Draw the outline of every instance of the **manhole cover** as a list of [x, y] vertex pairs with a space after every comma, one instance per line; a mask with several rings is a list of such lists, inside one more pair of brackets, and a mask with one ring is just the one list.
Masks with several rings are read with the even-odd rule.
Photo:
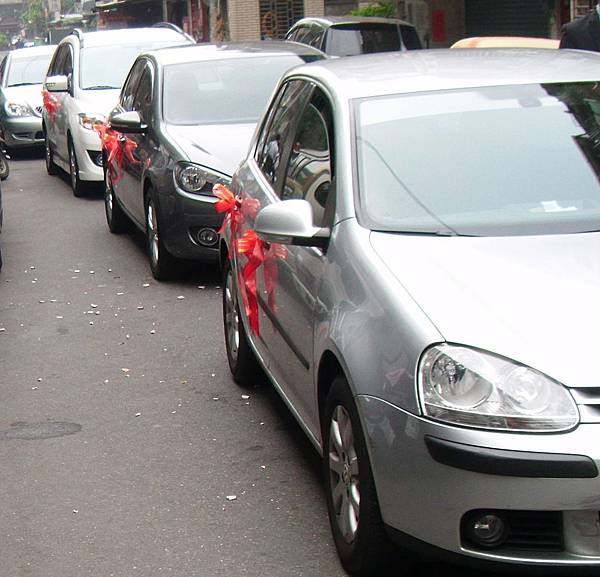
[[0, 440], [11, 440], [15, 439], [28, 440], [34, 440], [58, 437], [78, 433], [82, 429], [81, 425], [75, 423], [61, 422], [44, 422], [42, 423], [19, 424], [8, 430], [0, 431]]

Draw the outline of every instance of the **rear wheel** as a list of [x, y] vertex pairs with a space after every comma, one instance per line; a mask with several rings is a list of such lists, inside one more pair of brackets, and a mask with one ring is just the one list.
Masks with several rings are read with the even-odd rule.
[[259, 365], [248, 341], [241, 317], [235, 279], [229, 258], [224, 265], [222, 297], [224, 330], [227, 356], [230, 370], [235, 381], [239, 384], [244, 386], [253, 385], [260, 374]]
[[346, 379], [340, 375], [333, 382], [325, 403], [323, 430], [323, 463], [328, 511], [334, 542], [343, 565], [350, 574], [363, 577], [385, 576], [385, 563], [388, 559], [389, 545], [380, 512], [371, 467], [356, 405]]
[[68, 144], [69, 162], [69, 173], [71, 185], [72, 190], [75, 197], [80, 197], [84, 195], [85, 189], [84, 191], [85, 186], [79, 177], [79, 173], [78, 164], [74, 147], [72, 142], [69, 138]]
[[104, 197], [105, 201], [105, 213], [108, 227], [111, 232], [117, 234], [125, 232], [129, 229], [130, 222], [127, 216], [121, 207], [115, 195], [109, 170], [106, 168], [104, 181], [105, 189], [105, 193]]
[[160, 280], [167, 280], [172, 277], [175, 271], [177, 263], [177, 259], [170, 254], [166, 248], [163, 241], [158, 207], [151, 190], [148, 193], [146, 201], [146, 234], [147, 250], [151, 271], [155, 279]]
[[54, 163], [53, 154], [50, 143], [47, 133], [44, 133], [45, 139], [45, 161], [47, 173], [52, 176], [58, 175], [58, 166]]

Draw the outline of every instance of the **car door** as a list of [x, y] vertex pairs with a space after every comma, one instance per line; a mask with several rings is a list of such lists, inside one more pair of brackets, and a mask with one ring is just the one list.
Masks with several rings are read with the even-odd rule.
[[[270, 246], [257, 277], [261, 332], [268, 353], [271, 371], [285, 388], [297, 411], [312, 430], [316, 430], [317, 413], [313, 382], [313, 350], [315, 323], [317, 312], [317, 296], [326, 260], [325, 252], [317, 247]], [[258, 164], [265, 175], [274, 175], [272, 181], [273, 201], [302, 198], [311, 203], [316, 225], [327, 226], [333, 215], [332, 177], [333, 173], [333, 122], [331, 106], [323, 91], [308, 82], [296, 81], [303, 85], [300, 93], [305, 97], [298, 100], [299, 110], [292, 110], [293, 117], [287, 123], [285, 117], [275, 118], [259, 157]], [[271, 143], [275, 138], [280, 149], [278, 162], [274, 164]]]
[[[51, 92], [51, 97], [55, 104], [53, 113], [46, 112], [45, 117], [45, 129], [52, 149], [56, 157], [66, 163], [68, 162], [68, 158], [66, 138], [66, 116], [64, 108], [67, 92]], [[48, 70], [47, 76], [66, 75], [66, 60], [70, 53], [70, 45], [64, 44], [57, 49]]]
[[[121, 92], [117, 106], [112, 110], [111, 115], [133, 110], [134, 100], [139, 83], [140, 78], [147, 62], [143, 59], [138, 59], [134, 64], [128, 75]], [[125, 211], [131, 216], [134, 209], [129, 204], [129, 199], [124, 192], [123, 177], [126, 176], [125, 182], [129, 176], [125, 175], [123, 171], [123, 167], [119, 159], [112, 161], [112, 166], [106, 167], [110, 172], [113, 191]]]
[[154, 100], [153, 91], [155, 73], [152, 63], [147, 60], [139, 61], [143, 66], [131, 105], [131, 110], [138, 112], [143, 123], [148, 126], [148, 130], [139, 134], [129, 133], [121, 136], [122, 144], [124, 151], [121, 158], [122, 166], [122, 177], [120, 183], [120, 194], [132, 217], [140, 223], [145, 222], [145, 213], [142, 178], [147, 166], [146, 160], [152, 156], [151, 149], [155, 148], [152, 134], [153, 116], [153, 104]]

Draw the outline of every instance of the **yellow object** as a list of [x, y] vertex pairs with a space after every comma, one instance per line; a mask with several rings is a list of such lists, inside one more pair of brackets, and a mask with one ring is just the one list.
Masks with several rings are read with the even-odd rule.
[[461, 39], [453, 44], [450, 48], [511, 48], [515, 47], [530, 48], [539, 48], [556, 49], [559, 45], [559, 40], [545, 38], [508, 36], [491, 36], [487, 37], [473, 37]]

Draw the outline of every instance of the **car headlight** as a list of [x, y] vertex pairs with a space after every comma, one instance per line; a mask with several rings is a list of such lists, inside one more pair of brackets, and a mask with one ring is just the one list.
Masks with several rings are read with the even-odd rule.
[[579, 413], [572, 396], [564, 386], [535, 370], [505, 358], [483, 351], [461, 346], [443, 344], [435, 346], [426, 351], [420, 362], [418, 374], [418, 387], [421, 406], [424, 415], [436, 420], [454, 424], [481, 428], [531, 432], [562, 431], [575, 427], [579, 421]]
[[213, 186], [218, 183], [223, 183], [229, 185], [230, 179], [222, 174], [217, 173], [199, 165], [187, 162], [181, 162], [177, 164], [173, 174], [176, 186], [185, 192], [197, 194], [212, 195]]
[[5, 103], [5, 108], [7, 115], [15, 117], [24, 117], [33, 115], [31, 108], [26, 104], [22, 103], [10, 102]]
[[85, 113], [78, 113], [79, 121], [80, 125], [89, 130], [94, 130], [95, 125], [102, 124], [106, 122], [106, 116], [101, 114]]

